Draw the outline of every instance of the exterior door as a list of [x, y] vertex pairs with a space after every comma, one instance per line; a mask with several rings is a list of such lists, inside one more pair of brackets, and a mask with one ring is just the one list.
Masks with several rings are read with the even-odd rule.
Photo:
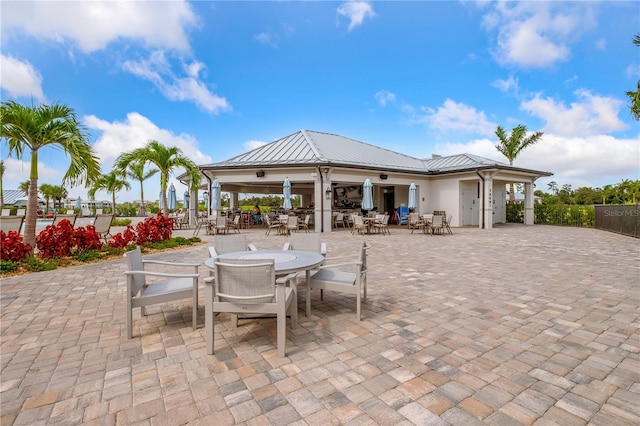
[[462, 190], [462, 209], [463, 213], [461, 226], [479, 226], [479, 222], [480, 218], [479, 213], [479, 182], [472, 185], [465, 185]]

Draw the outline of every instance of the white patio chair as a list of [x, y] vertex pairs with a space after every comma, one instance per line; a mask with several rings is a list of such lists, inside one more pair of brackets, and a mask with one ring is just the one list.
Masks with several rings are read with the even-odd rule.
[[365, 230], [366, 230], [364, 222], [363, 217], [359, 215], [353, 215], [352, 218], [353, 219], [352, 234], [356, 232], [360, 234], [364, 234]]
[[208, 247], [209, 253], [211, 257], [216, 257], [223, 254], [234, 252], [251, 250], [252, 251], [256, 251], [257, 249], [253, 244], [247, 243], [247, 239], [245, 234], [235, 234], [231, 235], [215, 235], [213, 245]]
[[431, 224], [430, 229], [431, 227], [431, 233], [434, 234], [438, 234], [445, 235], [444, 215], [434, 214]]
[[265, 235], [269, 235], [272, 229], [275, 229], [278, 234], [280, 234], [281, 226], [281, 225], [278, 219], [276, 219], [276, 222], [272, 222], [272, 220], [269, 215], [265, 215], [264, 218], [266, 225], [266, 230]]
[[[143, 259], [141, 253], [139, 245], [135, 250], [125, 253], [130, 268], [125, 274], [127, 278], [127, 338], [132, 339], [133, 308], [140, 307], [142, 317], [146, 314], [145, 307], [156, 304], [165, 303], [171, 301], [192, 298], [192, 326], [195, 331], [197, 324], [198, 292], [198, 263], [180, 263]], [[194, 268], [195, 273], [172, 273], [152, 271], [148, 269], [146, 265], [161, 265], [175, 267], [189, 267]]]
[[339, 258], [327, 259], [325, 265], [319, 267], [319, 270], [311, 276], [307, 286], [306, 301], [307, 317], [310, 318], [311, 310], [311, 289], [321, 289], [321, 301], [323, 298], [323, 290], [335, 291], [350, 294], [356, 295], [356, 314], [359, 322], [361, 319], [361, 298], [366, 302], [367, 285], [366, 276], [367, 271], [366, 258], [366, 252], [369, 247], [364, 241], [359, 250], [357, 258]]
[[[274, 259], [230, 259], [214, 262], [215, 280], [205, 280], [206, 301], [205, 320], [205, 337], [208, 354], [212, 355], [214, 351], [215, 332], [214, 321], [216, 314], [222, 312], [230, 313], [233, 328], [237, 328], [238, 314], [276, 314], [277, 350], [280, 357], [285, 357], [286, 331], [286, 318], [288, 313], [291, 317], [291, 326], [294, 330], [297, 326], [297, 301], [293, 289], [286, 286], [287, 282], [295, 278], [295, 273], [276, 280]], [[251, 321], [272, 321], [269, 319], [251, 318]]]
[[298, 217], [296, 216], [288, 216], [286, 228], [286, 232], [287, 234], [291, 234], [298, 231]]
[[1, 216], [9, 216], [11, 211], [11, 209], [9, 209], [3, 208], [1, 212]]
[[325, 257], [327, 250], [326, 242], [321, 242], [320, 233], [295, 233], [290, 236], [290, 241], [285, 243], [282, 250], [295, 250], [310, 251], [321, 254]]

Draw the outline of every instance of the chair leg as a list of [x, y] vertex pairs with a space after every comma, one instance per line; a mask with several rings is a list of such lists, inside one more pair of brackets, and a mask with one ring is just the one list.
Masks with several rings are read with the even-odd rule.
[[205, 337], [207, 353], [208, 355], [212, 355], [214, 352], [214, 318], [215, 316], [213, 312], [213, 283], [205, 283], [205, 295], [206, 299], [205, 304]]
[[194, 278], [194, 291], [192, 305], [192, 320], [193, 330], [195, 331], [197, 327], [197, 322], [198, 300], [198, 290], [197, 292], [198, 285], [197, 278]]
[[132, 305], [130, 296], [127, 299], [127, 338], [130, 339], [132, 338], [132, 309], [133, 309], [131, 305]]

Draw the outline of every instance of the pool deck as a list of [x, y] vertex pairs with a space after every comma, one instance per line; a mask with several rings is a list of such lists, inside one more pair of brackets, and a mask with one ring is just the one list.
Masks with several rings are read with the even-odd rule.
[[[105, 425], [235, 425], [363, 425], [521, 425], [640, 425], [640, 240], [593, 229], [542, 226], [502, 225], [491, 230], [455, 229], [453, 236], [427, 236], [391, 226], [391, 235], [357, 236], [344, 229], [323, 236], [330, 257], [354, 253], [362, 239], [370, 243], [367, 302], [362, 305], [362, 322], [355, 319], [355, 297], [326, 291], [322, 302], [317, 291], [312, 296], [312, 318], [304, 316], [304, 289], [299, 296], [299, 325], [293, 332], [287, 324], [287, 358], [277, 357], [274, 319], [244, 320], [234, 331], [227, 315], [222, 313], [216, 323], [216, 355], [206, 355], [204, 332], [204, 284], [200, 283], [199, 329], [191, 329], [191, 305], [188, 300], [150, 307], [145, 318], [134, 312], [134, 339], [126, 339], [124, 259], [1, 279], [1, 333], [0, 420], [2, 425], [88, 424]], [[206, 260], [206, 244], [194, 247], [157, 254], [152, 258], [179, 261]], [[279, 249], [288, 238], [275, 235], [265, 236], [262, 227], [241, 231], [259, 248]], [[175, 235], [190, 236], [193, 231], [177, 231]], [[206, 242], [215, 238], [200, 234]], [[209, 273], [201, 266], [201, 277]]]

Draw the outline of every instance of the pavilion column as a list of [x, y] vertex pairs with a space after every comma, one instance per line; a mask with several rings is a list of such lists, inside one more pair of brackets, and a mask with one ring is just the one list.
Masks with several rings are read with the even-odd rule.
[[525, 205], [524, 218], [524, 225], [534, 225], [534, 200], [533, 187], [533, 183], [525, 182], [525, 186], [524, 201]]
[[198, 217], [198, 204], [199, 206], [198, 199], [198, 190], [194, 191], [189, 191], [189, 207], [188, 211], [189, 223], [190, 227], [194, 227], [197, 225]]
[[[236, 192], [231, 192], [230, 195], [230, 210], [232, 210], [232, 211], [238, 208], [239, 207], [238, 198], [238, 193]], [[222, 199], [221, 202], [222, 204]]]

